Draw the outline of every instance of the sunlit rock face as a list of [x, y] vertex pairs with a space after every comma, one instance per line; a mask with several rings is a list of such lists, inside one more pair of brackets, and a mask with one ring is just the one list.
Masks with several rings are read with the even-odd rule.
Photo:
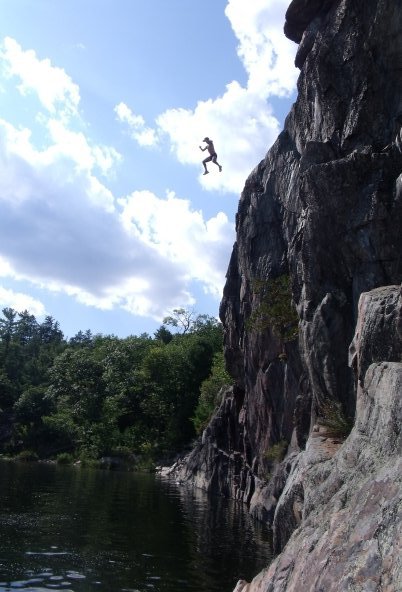
[[[359, 296], [383, 286], [399, 286], [402, 280], [402, 12], [398, 3], [385, 0], [293, 0], [286, 15], [285, 33], [299, 45], [295, 63], [300, 70], [297, 99], [286, 120], [284, 129], [266, 156], [251, 173], [241, 194], [236, 221], [237, 237], [230, 261], [220, 312], [225, 331], [226, 363], [236, 386], [225, 395], [221, 406], [187, 464], [182, 464], [180, 477], [212, 491], [246, 501], [255, 515], [273, 525], [276, 552], [282, 550], [289, 540], [308, 526], [318, 539], [307, 548], [297, 539], [305, 555], [297, 555], [300, 565], [313, 552], [317, 566], [326, 556], [317, 526], [329, 511], [327, 504], [351, 477], [361, 455], [372, 469], [365, 468], [368, 481], [360, 480], [361, 492], [368, 487], [384, 459], [370, 462], [371, 454], [380, 458], [372, 441], [364, 453], [362, 423], [381, 410], [381, 392], [386, 407], [398, 391], [400, 353], [395, 348], [395, 339], [378, 332], [377, 320], [370, 314], [359, 321], [372, 344], [357, 362], [356, 339], [348, 358], [358, 321]], [[299, 331], [295, 340], [284, 339], [263, 304], [277, 277], [288, 277], [299, 320]], [[358, 396], [358, 420], [346, 444], [325, 432], [324, 409], [334, 403], [344, 416], [354, 418]], [[356, 558], [365, 545], [357, 516], [359, 491], [345, 514], [341, 492], [335, 521], [355, 520], [355, 531], [348, 544], [356, 544]], [[303, 586], [279, 587], [279, 571], [293, 570], [277, 562], [269, 571], [274, 583], [252, 590], [346, 590], [310, 581]], [[399, 302], [393, 291], [394, 305], [383, 305], [378, 291], [364, 306], [373, 307], [379, 318], [393, 318]], [[374, 500], [397, 477], [396, 469], [372, 483]], [[398, 485], [384, 496], [391, 509], [398, 496]], [[391, 528], [392, 514], [384, 510], [384, 532]], [[362, 410], [362, 391], [373, 406], [371, 412]], [[340, 559], [340, 573], [345, 573], [349, 547], [345, 547], [344, 561]], [[399, 466], [396, 450], [388, 469]], [[329, 545], [340, 541], [342, 526]], [[254, 322], [264, 310], [264, 325]], [[310, 498], [310, 491], [322, 492], [322, 497]], [[357, 579], [357, 562], [349, 573]], [[373, 510], [368, 501], [364, 511], [369, 515]], [[284, 442], [288, 455], [281, 461]], [[367, 539], [372, 546], [376, 535]], [[381, 518], [376, 510], [373, 521]]]
[[276, 517], [293, 515], [295, 501], [302, 491], [303, 509], [299, 527], [294, 531], [282, 552], [272, 564], [249, 584], [242, 582], [238, 584], [238, 592], [288, 592], [304, 590], [333, 592], [366, 591], [382, 591], [395, 592], [402, 589], [402, 566], [401, 562], [402, 534], [402, 286], [386, 286], [361, 295], [359, 308], [360, 313], [351, 351], [351, 361], [355, 369], [358, 388], [355, 426], [344, 443], [336, 446], [332, 440], [314, 432], [309, 439], [305, 450], [299, 456], [294, 472], [289, 478], [279, 503]]
[[[303, 446], [317, 415], [328, 400], [339, 401], [346, 415], [354, 416], [355, 390], [353, 375], [348, 363], [348, 348], [354, 334], [360, 293], [379, 286], [398, 283], [402, 280], [402, 176], [402, 160], [399, 135], [402, 112], [402, 28], [402, 14], [394, 2], [344, 2], [316, 2], [301, 38], [297, 62], [304, 55], [298, 85], [298, 98], [287, 119], [284, 130], [265, 158], [249, 176], [240, 200], [237, 218], [237, 241], [232, 254], [221, 309], [228, 366], [244, 399], [238, 418], [243, 427], [242, 455], [260, 481], [264, 478], [264, 453], [274, 443], [282, 439]], [[260, 305], [260, 295], [255, 289], [256, 280], [267, 281], [282, 274], [290, 274], [294, 302], [300, 318], [299, 338], [295, 342], [283, 344], [267, 326], [262, 332], [250, 329], [248, 322]], [[291, 6], [293, 23], [305, 3], [294, 1]]]

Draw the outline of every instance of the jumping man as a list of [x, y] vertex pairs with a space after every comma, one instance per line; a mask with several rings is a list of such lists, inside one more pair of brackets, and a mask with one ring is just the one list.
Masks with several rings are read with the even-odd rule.
[[203, 151], [208, 150], [209, 154], [209, 156], [202, 161], [205, 170], [203, 174], [205, 175], [209, 173], [207, 169], [206, 163], [211, 161], [215, 163], [219, 168], [220, 173], [222, 171], [222, 167], [217, 161], [217, 156], [212, 140], [211, 140], [207, 137], [205, 137], [203, 141], [208, 145], [204, 147], [199, 146], [199, 148]]

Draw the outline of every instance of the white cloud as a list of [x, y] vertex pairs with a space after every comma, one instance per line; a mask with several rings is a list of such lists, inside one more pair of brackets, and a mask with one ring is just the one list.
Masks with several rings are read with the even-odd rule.
[[[269, 100], [274, 97], [288, 97], [295, 89], [298, 72], [294, 65], [296, 45], [284, 36], [283, 27], [289, 0], [252, 0], [246, 3], [242, 0], [228, 0], [225, 13], [230, 22], [238, 43], [237, 53], [246, 71], [248, 79], [245, 88], [236, 80], [227, 84], [221, 96], [198, 102], [194, 109], [175, 108], [167, 110], [156, 118], [155, 128], [147, 127], [142, 116], [134, 113], [124, 102], [114, 107], [118, 120], [128, 125], [131, 137], [141, 145], [154, 146], [164, 136], [168, 137], [171, 147], [179, 162], [199, 166], [199, 180], [203, 187], [208, 190], [238, 193], [242, 190], [247, 176], [263, 157], [278, 135], [280, 126]], [[205, 156], [199, 151], [198, 146], [206, 135], [213, 139], [218, 158], [223, 167], [222, 173], [204, 176], [201, 163]], [[209, 165], [212, 171], [216, 172], [214, 165]]]
[[278, 96], [289, 95], [294, 88], [297, 75], [297, 71], [293, 65], [296, 45], [285, 37], [283, 30], [286, 10], [289, 4], [289, 0], [253, 0], [245, 4], [243, 0], [229, 0], [225, 12], [239, 41], [238, 54], [248, 74], [248, 81], [247, 88], [250, 93], [257, 94], [264, 98], [274, 95]]
[[4, 257], [0, 256], [0, 277], [13, 277], [13, 271], [9, 263]]
[[[35, 123], [47, 132], [40, 148], [35, 145], [32, 131], [0, 119], [0, 275], [30, 282], [42, 288], [67, 294], [86, 305], [106, 310], [120, 307], [135, 314], [160, 319], [173, 308], [193, 305], [195, 300], [192, 288], [195, 283], [218, 300], [221, 295], [229, 256], [234, 239], [234, 226], [221, 211], [208, 219], [200, 211], [194, 210], [189, 201], [169, 192], [163, 198], [149, 191], [134, 191], [117, 201], [102, 175], [110, 175], [121, 158], [114, 148], [92, 142], [79, 117], [80, 92], [78, 87], [63, 70], [52, 65], [49, 59], [40, 60], [32, 50], [24, 51], [16, 41], [6, 37], [0, 51], [0, 61], [7, 76], [18, 80], [20, 93], [35, 93], [46, 112]], [[270, 97], [291, 93], [296, 77], [292, 50], [279, 36], [279, 8], [284, 13], [288, 0], [250, 0], [245, 9], [241, 0], [228, 0], [227, 13], [239, 42], [238, 52], [248, 75], [248, 82], [244, 87], [237, 81], [229, 82], [218, 97], [198, 102], [194, 109], [169, 109], [157, 118], [154, 127], [148, 126], [144, 118], [122, 102], [115, 106], [116, 119], [127, 126], [131, 137], [141, 146], [154, 146], [167, 138], [179, 162], [199, 167], [200, 181], [205, 188], [237, 193], [242, 189], [246, 176], [262, 157], [279, 132], [279, 124], [268, 101]], [[223, 171], [203, 177], [201, 161], [206, 156], [197, 148], [206, 134], [214, 140]]]
[[[180, 163], [199, 164], [200, 181], [206, 189], [229, 191], [235, 193], [240, 192], [249, 173], [262, 157], [279, 132], [279, 125], [269, 105], [260, 96], [250, 93], [236, 82], [231, 82], [222, 97], [212, 100], [199, 102], [194, 111], [179, 109], [167, 111], [158, 118], [158, 124], [163, 131], [169, 135], [172, 147]], [[206, 135], [213, 139], [219, 162], [223, 167], [222, 173], [217, 173], [214, 164], [207, 165], [215, 174], [202, 177], [203, 168], [201, 162], [205, 157], [198, 147]]]
[[[191, 282], [200, 282], [205, 291], [220, 297], [234, 230], [223, 213], [205, 221], [201, 212], [193, 211], [188, 200], [181, 199], [170, 193], [163, 199], [149, 192], [136, 192], [118, 201], [96, 173], [107, 174], [121, 158], [115, 149], [92, 143], [84, 131], [77, 131], [72, 127], [78, 122], [79, 90], [62, 70], [52, 66], [49, 60], [39, 60], [33, 51], [23, 51], [17, 42], [6, 38], [0, 58], [7, 67], [7, 75], [19, 78], [21, 91], [34, 90], [49, 113], [36, 119], [36, 124], [46, 131], [46, 140], [39, 149], [35, 144], [31, 130], [25, 127], [16, 127], [4, 119], [0, 119], [0, 274], [18, 281], [22, 280], [49, 291], [65, 293], [83, 304], [105, 310], [120, 307], [133, 313], [160, 319], [173, 307], [194, 305]], [[155, 132], [146, 126], [144, 120], [122, 103], [115, 108], [117, 117], [128, 124], [140, 144], [153, 145], [156, 140]], [[37, 77], [30, 77], [28, 69], [37, 73]]]
[[157, 118], [157, 125], [161, 133], [167, 134], [178, 160], [184, 164], [199, 164], [204, 159], [197, 147], [205, 135], [213, 139], [223, 170], [220, 174], [202, 176], [202, 166], [200, 165], [200, 181], [205, 189], [228, 191], [236, 193], [240, 192], [248, 175], [277, 137], [279, 131], [279, 123], [269, 103], [269, 98], [275, 96], [289, 96], [295, 87], [297, 76], [294, 60], [296, 45], [284, 37], [283, 31], [284, 17], [289, 0], [253, 0], [246, 3], [242, 0], [229, 0], [225, 11], [239, 42], [238, 53], [248, 75], [247, 87], [243, 87], [236, 81], [230, 82], [222, 95], [216, 98], [198, 102], [194, 110], [178, 108], [166, 111]]
[[0, 59], [2, 60], [6, 76], [10, 77], [15, 76], [21, 80], [18, 88], [22, 95], [31, 92], [35, 92], [41, 104], [52, 114], [58, 114], [64, 117], [70, 117], [78, 114], [78, 107], [80, 100], [79, 88], [63, 70], [52, 65], [49, 59], [39, 60], [34, 50], [24, 51], [14, 39], [6, 37], [0, 47]]
[[195, 280], [202, 283], [206, 292], [221, 297], [228, 256], [234, 239], [234, 228], [224, 213], [220, 212], [214, 217], [209, 220], [204, 220], [202, 212], [192, 210], [190, 201], [178, 198], [173, 192], [169, 192], [164, 200], [147, 191], [136, 191], [126, 198], [121, 200], [122, 211], [121, 218], [124, 226], [129, 232], [151, 248], [155, 249], [160, 255], [165, 256], [180, 267], [188, 281]]
[[84, 133], [71, 130], [62, 121], [50, 118], [47, 124], [50, 138], [52, 142], [52, 148], [48, 152], [53, 159], [56, 152], [71, 160], [78, 168], [83, 170], [98, 167], [101, 173], [105, 176], [121, 159], [121, 155], [112, 147], [96, 145], [91, 145]]
[[128, 125], [130, 136], [142, 146], [155, 146], [158, 142], [158, 137], [155, 130], [146, 126], [144, 118], [140, 115], [135, 115], [125, 103], [121, 102], [115, 106], [114, 110], [117, 116], [117, 120]]
[[43, 317], [45, 314], [45, 308], [42, 302], [26, 294], [7, 289], [0, 285], [0, 309], [7, 308], [12, 308], [18, 312], [21, 312], [27, 310], [36, 317]]
[[[0, 200], [10, 200], [14, 203], [20, 203], [31, 200], [37, 191], [42, 179], [47, 179], [47, 183], [54, 183], [67, 186], [79, 179], [82, 191], [86, 191], [87, 198], [108, 210], [114, 210], [114, 199], [111, 193], [97, 178], [92, 171], [93, 167], [97, 166], [104, 171], [109, 169], [112, 164], [120, 159], [120, 155], [115, 151], [106, 147], [90, 146], [87, 139], [83, 134], [74, 132], [65, 128], [63, 123], [49, 119], [48, 126], [53, 143], [42, 150], [38, 150], [33, 144], [30, 130], [23, 128], [16, 128], [4, 120], [0, 119], [0, 172], [2, 176], [0, 183], [2, 193]], [[54, 194], [54, 201], [59, 200], [61, 193]]]
[[35, 149], [32, 143], [30, 130], [25, 128], [15, 128], [2, 119], [1, 123], [6, 133], [5, 139], [9, 150], [27, 160], [31, 165], [40, 167], [50, 165], [56, 161], [68, 161], [69, 168], [74, 163], [75, 168], [88, 171], [97, 168], [102, 175], [108, 175], [121, 159], [121, 155], [112, 147], [92, 143], [84, 133], [74, 128], [82, 125], [78, 110], [80, 101], [79, 88], [63, 70], [51, 64], [49, 59], [39, 59], [33, 50], [25, 50], [12, 38], [6, 37], [0, 47], [0, 61], [6, 78], [13, 77], [19, 79], [18, 89], [24, 95], [33, 91], [47, 112], [38, 114], [36, 123], [46, 128], [48, 146], [40, 151]]
[[[194, 305], [194, 299], [190, 288], [193, 281], [200, 282], [206, 291], [220, 298], [229, 253], [234, 237], [233, 227], [222, 213], [205, 221], [201, 212], [193, 211], [189, 202], [170, 193], [162, 199], [149, 192], [136, 192], [118, 201], [93, 173], [94, 159], [88, 155], [78, 168], [68, 147], [62, 152], [59, 142], [40, 151], [34, 147], [28, 130], [16, 130], [12, 125], [0, 120], [0, 203], [2, 214], [0, 221], [0, 273], [5, 277], [28, 281], [43, 289], [65, 293], [84, 304], [105, 310], [120, 307], [136, 314], [153, 317], [159, 320], [173, 307]], [[76, 149], [86, 155], [85, 145]]]

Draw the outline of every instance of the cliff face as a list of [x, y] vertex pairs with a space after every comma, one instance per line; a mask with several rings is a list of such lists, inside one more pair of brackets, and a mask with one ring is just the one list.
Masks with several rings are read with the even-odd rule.
[[309, 439], [305, 450], [299, 456], [278, 505], [275, 520], [281, 522], [294, 513], [295, 502], [302, 491], [303, 503], [301, 522], [288, 541], [283, 551], [272, 564], [249, 584], [239, 581], [235, 592], [278, 592], [321, 591], [330, 592], [371, 591], [396, 592], [402, 589], [402, 565], [400, 557], [402, 542], [402, 362], [376, 362], [377, 359], [402, 359], [402, 290], [400, 286], [386, 286], [362, 295], [360, 301], [360, 315], [351, 354], [358, 381], [356, 419], [352, 432], [341, 447], [321, 432], [314, 432]]
[[[368, 446], [373, 436], [395, 441], [393, 467], [401, 450], [399, 440], [388, 432], [392, 422], [387, 420], [382, 434], [372, 423], [374, 416], [389, 415], [400, 390], [401, 334], [394, 331], [392, 339], [376, 325], [384, 326], [399, 297], [375, 291], [373, 314], [360, 319], [360, 335], [365, 334], [363, 353], [353, 353], [350, 367], [347, 354], [357, 327], [359, 296], [381, 286], [400, 285], [402, 278], [402, 13], [398, 3], [387, 0], [293, 0], [288, 10], [285, 33], [299, 45], [295, 63], [300, 69], [297, 99], [275, 144], [247, 180], [240, 199], [236, 223], [237, 237], [228, 270], [220, 314], [225, 328], [225, 355], [235, 386], [225, 393], [221, 407], [195, 449], [180, 468], [180, 477], [210, 490], [246, 501], [255, 515], [273, 524], [275, 549], [281, 551], [296, 528], [300, 534], [307, 519], [314, 529], [324, 518], [331, 495], [339, 495], [339, 520], [348, 520], [358, 512], [358, 499], [342, 514], [341, 486], [352, 479], [356, 461], [361, 478], [363, 492], [365, 463], [369, 463], [368, 480], [373, 479], [392, 448], [384, 446], [384, 457]], [[278, 330], [273, 306], [266, 298], [286, 299], [283, 293], [277, 293], [274, 279], [288, 280], [299, 320], [298, 335], [293, 339]], [[340, 420], [354, 417], [358, 400], [357, 420], [348, 440], [328, 431], [329, 410], [334, 410]], [[264, 583], [249, 590], [347, 590], [309, 582], [303, 587]], [[395, 480], [394, 471], [372, 483], [374, 497]], [[277, 562], [269, 572], [274, 582], [286, 568]], [[335, 529], [327, 543], [335, 548], [341, 535]], [[318, 489], [321, 496], [313, 502], [309, 492]], [[303, 539], [293, 538], [296, 549]], [[381, 518], [374, 512], [373, 524]], [[390, 305], [384, 309], [381, 298]], [[323, 558], [313, 553], [316, 562]]]

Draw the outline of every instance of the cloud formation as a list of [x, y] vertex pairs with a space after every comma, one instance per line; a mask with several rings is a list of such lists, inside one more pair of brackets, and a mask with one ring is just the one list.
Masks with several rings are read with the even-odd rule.
[[43, 107], [51, 114], [58, 112], [59, 116], [68, 117], [77, 115], [80, 98], [79, 88], [66, 73], [63, 69], [53, 66], [49, 59], [39, 60], [34, 50], [23, 50], [17, 41], [7, 36], [3, 41], [0, 51], [0, 58], [5, 76], [10, 78], [14, 76], [20, 79], [18, 87], [21, 94], [35, 93]]
[[45, 314], [45, 308], [42, 302], [25, 294], [0, 287], [0, 310], [7, 308], [12, 308], [20, 312], [27, 310], [36, 317], [43, 317]]
[[[234, 226], [222, 211], [208, 219], [187, 200], [170, 191], [161, 196], [147, 190], [133, 190], [127, 195], [117, 197], [110, 188], [109, 181], [123, 157], [114, 147], [92, 141], [80, 110], [80, 88], [64, 70], [37, 56], [33, 50], [24, 50], [16, 40], [6, 37], [0, 47], [0, 70], [6, 83], [13, 84], [36, 115], [34, 126], [19, 126], [0, 118], [0, 277], [26, 281], [45, 290], [67, 294], [86, 305], [106, 310], [121, 308], [135, 314], [161, 320], [172, 308], [195, 305], [194, 285], [219, 300], [234, 236]], [[114, 109], [115, 117], [141, 147], [168, 146], [180, 163], [199, 167], [201, 184], [207, 189], [239, 194], [247, 175], [279, 133], [279, 124], [269, 103], [270, 97], [288, 95], [294, 88], [297, 73], [293, 67], [294, 46], [276, 31], [289, 0], [254, 0], [245, 7], [243, 0], [228, 0], [226, 12], [238, 41], [238, 54], [249, 77], [245, 86], [234, 80], [226, 84], [220, 96], [198, 102], [193, 109], [174, 108], [160, 114], [152, 127], [127, 104], [120, 102]], [[203, 177], [200, 164], [205, 155], [196, 149], [206, 134], [214, 140], [224, 171]], [[44, 306], [38, 301], [1, 287], [0, 303], [42, 314]]]
[[266, 99], [272, 96], [288, 96], [294, 89], [297, 76], [297, 71], [294, 66], [294, 60], [296, 45], [283, 35], [284, 16], [290, 0], [254, 0], [246, 5], [243, 0], [229, 0], [225, 12], [239, 41], [238, 50], [238, 55], [244, 66], [248, 75], [247, 89], [249, 93], [258, 95]]
[[233, 226], [222, 213], [206, 221], [200, 212], [194, 212], [188, 201], [170, 194], [161, 198], [149, 192], [136, 192], [116, 202], [110, 191], [91, 172], [94, 161], [90, 158], [76, 168], [67, 142], [64, 153], [60, 145], [53, 145], [41, 152], [32, 145], [28, 130], [18, 130], [0, 119], [0, 201], [2, 213], [0, 220], [0, 250], [3, 260], [3, 275], [15, 276], [47, 289], [67, 293], [82, 303], [104, 309], [122, 307], [136, 314], [161, 318], [174, 307], [193, 304], [194, 300], [189, 291], [189, 284], [195, 280], [201, 282], [206, 291], [219, 296], [227, 262], [226, 257], [233, 235]]
[[[256, 0], [246, 3], [242, 0], [229, 0], [225, 11], [238, 42], [237, 53], [246, 71], [248, 79], [245, 87], [235, 80], [228, 83], [220, 96], [198, 102], [194, 109], [174, 108], [166, 111], [157, 117], [152, 139], [167, 137], [171, 147], [179, 162], [189, 165], [197, 165], [200, 171], [199, 181], [205, 189], [239, 194], [249, 173], [264, 155], [279, 133], [279, 122], [269, 101], [273, 97], [288, 97], [294, 91], [298, 73], [294, 65], [296, 46], [283, 35], [284, 16], [290, 0]], [[203, 158], [196, 148], [206, 134], [213, 139], [223, 169], [222, 174], [203, 176], [200, 162]], [[133, 131], [132, 137], [140, 143], [138, 131], [146, 124], [138, 114], [130, 123], [128, 117], [124, 118]], [[124, 109], [131, 113], [125, 104]]]
[[129, 131], [131, 137], [138, 142], [139, 146], [155, 146], [158, 142], [158, 138], [156, 130], [153, 129], [146, 126], [144, 118], [140, 115], [135, 115], [129, 107], [125, 103], [121, 102], [113, 108], [119, 121], [128, 125]]
[[[113, 147], [96, 144], [83, 132], [79, 114], [80, 97], [78, 88], [64, 71], [52, 65], [49, 60], [40, 60], [32, 50], [24, 51], [16, 41], [6, 37], [1, 49], [0, 60], [7, 77], [17, 79], [19, 92], [23, 95], [34, 94], [49, 115], [42, 114], [38, 120], [46, 134], [47, 142], [40, 148], [35, 146], [31, 130], [0, 119], [0, 200], [2, 215], [0, 219], [0, 275], [29, 282], [44, 289], [67, 294], [84, 304], [102, 309], [123, 308], [135, 314], [153, 317], [159, 320], [172, 308], [195, 303], [189, 288], [192, 281], [199, 281], [209, 293], [220, 294], [227, 259], [222, 255], [222, 247], [233, 234], [233, 228], [223, 214], [205, 221], [201, 213], [192, 211], [190, 203], [171, 194], [161, 198], [149, 192], [136, 192], [118, 201], [99, 175], [106, 177], [122, 157]], [[35, 314], [44, 314], [43, 304], [28, 296], [0, 287], [0, 303], [19, 309], [28, 308]], [[136, 129], [137, 140], [144, 145], [152, 144], [153, 140], [141, 117], [136, 116], [122, 104], [116, 108], [117, 115]], [[179, 215], [183, 232], [178, 232], [177, 217]], [[201, 256], [203, 250], [210, 251], [210, 258]]]
[[[250, 93], [237, 82], [234, 81], [227, 85], [224, 94], [213, 101], [200, 101], [193, 111], [181, 109], [171, 109], [162, 114], [157, 121], [159, 128], [168, 135], [172, 148], [180, 162], [184, 164], [197, 164], [200, 173], [198, 178], [205, 189], [239, 194], [249, 173], [262, 157], [279, 132], [279, 124], [266, 100], [255, 94]], [[223, 169], [222, 173], [203, 177], [200, 162], [206, 156], [196, 150], [206, 134], [212, 139]]]
[[227, 256], [232, 246], [233, 240], [233, 225], [229, 223], [227, 216], [221, 212], [209, 220], [204, 220], [202, 212], [192, 210], [190, 201], [178, 198], [173, 192], [168, 192], [165, 199], [161, 199], [148, 191], [136, 191], [126, 198], [119, 200], [122, 207], [121, 218], [122, 224], [131, 236], [140, 240], [144, 244], [182, 269], [188, 281], [198, 281], [202, 283], [205, 290], [217, 297], [221, 297], [222, 280], [227, 264]]

